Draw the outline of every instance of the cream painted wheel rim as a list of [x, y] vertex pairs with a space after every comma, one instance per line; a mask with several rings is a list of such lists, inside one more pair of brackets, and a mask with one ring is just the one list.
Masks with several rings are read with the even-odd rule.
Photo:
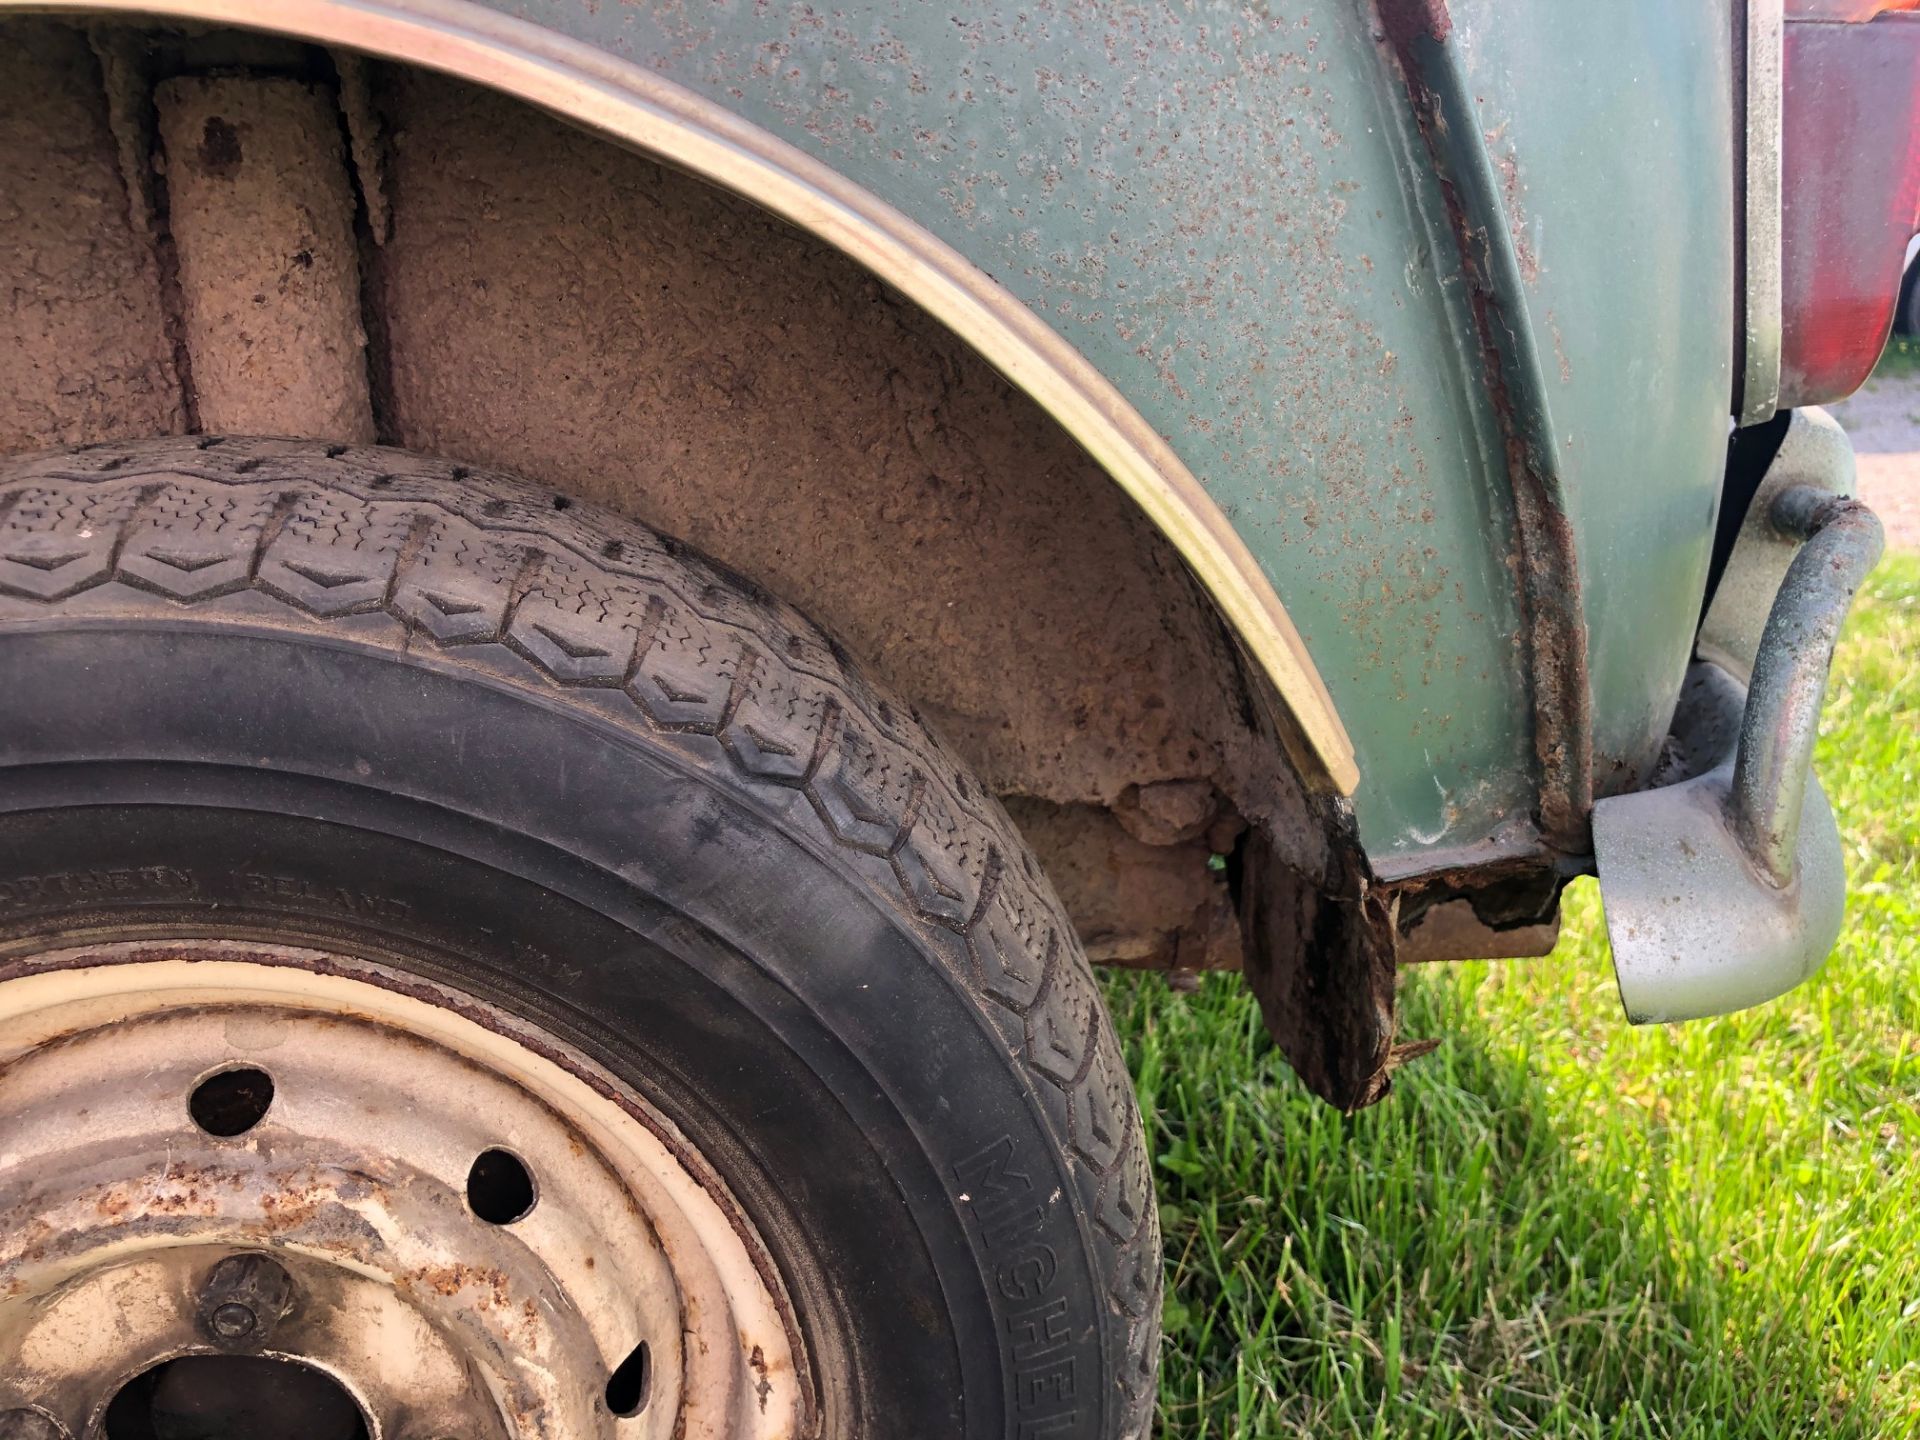
[[[42, 953], [0, 984], [0, 1412], [31, 1410], [45, 1435], [104, 1436], [106, 1406], [124, 1383], [176, 1357], [241, 1352], [296, 1362], [329, 1376], [359, 1404], [370, 1440], [721, 1440], [771, 1440], [805, 1433], [812, 1408], [794, 1324], [764, 1246], [724, 1186], [666, 1120], [584, 1056], [474, 998], [336, 954], [235, 941], [120, 945]], [[213, 1268], [232, 1255], [265, 1255], [292, 1283], [285, 1314], [239, 1345], [211, 1329], [205, 1306]], [[242, 1134], [210, 1134], [194, 1112], [206, 1080], [245, 1067], [271, 1077], [271, 1102]], [[532, 1208], [503, 1223], [475, 1212], [474, 1163], [485, 1152], [505, 1152], [532, 1183]], [[609, 1408], [611, 1378], [630, 1404], [642, 1371], [644, 1396], [629, 1415]]]

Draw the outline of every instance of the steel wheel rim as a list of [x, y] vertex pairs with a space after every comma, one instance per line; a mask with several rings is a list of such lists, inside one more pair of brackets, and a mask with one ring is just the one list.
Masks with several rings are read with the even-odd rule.
[[[722, 1182], [664, 1117], [579, 1052], [476, 998], [367, 962], [312, 949], [231, 941], [112, 944], [42, 953], [0, 984], [0, 1413], [29, 1408], [70, 1436], [104, 1436], [107, 1406], [122, 1385], [181, 1355], [266, 1356], [319, 1371], [353, 1398], [371, 1440], [521, 1440], [521, 1436], [766, 1440], [803, 1433], [812, 1406], [795, 1324], [765, 1246]], [[293, 1296], [282, 1316], [247, 1289], [240, 1300], [263, 1312], [258, 1331], [210, 1318], [244, 1255], [283, 1275]]]

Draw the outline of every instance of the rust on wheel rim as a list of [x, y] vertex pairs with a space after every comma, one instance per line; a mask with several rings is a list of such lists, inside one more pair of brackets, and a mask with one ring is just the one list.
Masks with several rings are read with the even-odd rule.
[[0, 1435], [115, 1438], [108, 1408], [123, 1389], [205, 1375], [292, 1371], [338, 1395], [368, 1440], [587, 1440], [778, 1440], [807, 1432], [813, 1407], [795, 1326], [764, 1246], [721, 1182], [665, 1119], [585, 1057], [480, 1001], [377, 966], [318, 951], [226, 941], [128, 943], [40, 954], [0, 984]]

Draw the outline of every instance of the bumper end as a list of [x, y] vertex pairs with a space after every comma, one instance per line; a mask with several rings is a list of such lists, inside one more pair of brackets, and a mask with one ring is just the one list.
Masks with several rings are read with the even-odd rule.
[[[1595, 803], [1594, 851], [1620, 994], [1633, 1023], [1676, 1021], [1735, 1011], [1775, 997], [1816, 973], [1838, 937], [1844, 914], [1846, 876], [1840, 837], [1830, 808], [1812, 772], [1812, 755], [1834, 647], [1854, 595], [1882, 551], [1881, 526], [1870, 510], [1843, 492], [1851, 487], [1851, 452], [1837, 426], [1819, 412], [1797, 412], [1787, 442], [1755, 498], [1701, 635], [1700, 659], [1689, 673], [1669, 739], [1664, 784]], [[1763, 605], [1766, 619], [1756, 636], [1752, 618]]]
[[[1837, 939], [1843, 922], [1846, 879], [1839, 830], [1818, 783], [1809, 778], [1802, 807], [1792, 878], [1778, 886], [1744, 847], [1730, 822], [1735, 762], [1730, 755], [1711, 771], [1663, 788], [1599, 801], [1594, 809], [1594, 841], [1607, 927], [1619, 990], [1628, 1019], [1635, 1024], [1680, 1021], [1736, 1011], [1776, 997], [1816, 974]], [[1696, 665], [1674, 733], [1683, 742], [1686, 728], [1715, 727], [1738, 733], [1747, 692], [1718, 666]]]

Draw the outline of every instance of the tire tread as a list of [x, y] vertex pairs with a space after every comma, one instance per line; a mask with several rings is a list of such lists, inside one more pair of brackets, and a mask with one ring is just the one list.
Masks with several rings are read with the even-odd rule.
[[59, 607], [195, 606], [246, 593], [311, 627], [387, 615], [398, 646], [431, 645], [469, 665], [623, 699], [629, 719], [705, 762], [718, 751], [751, 793], [806, 797], [786, 812], [863, 866], [883, 898], [913, 923], [1006, 1039], [1069, 1166], [1098, 1246], [1115, 1330], [1124, 1333], [1117, 1437], [1145, 1436], [1152, 1418], [1161, 1286], [1159, 1234], [1142, 1128], [1117, 1039], [1072, 926], [1007, 815], [905, 705], [868, 683], [833, 641], [797, 611], [668, 537], [514, 477], [378, 447], [220, 436], [103, 445], [0, 461], [0, 618]]

